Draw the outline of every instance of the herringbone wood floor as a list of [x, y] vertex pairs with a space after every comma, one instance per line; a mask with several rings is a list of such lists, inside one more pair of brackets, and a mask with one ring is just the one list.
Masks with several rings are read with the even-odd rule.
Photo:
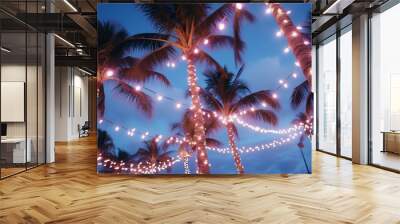
[[314, 153], [313, 175], [292, 175], [285, 177], [277, 175], [269, 176], [248, 176], [240, 177], [230, 176], [208, 177], [165, 177], [97, 176], [95, 169], [96, 150], [94, 138], [88, 138], [81, 141], [57, 145], [57, 162], [51, 165], [43, 166], [19, 175], [0, 181], [0, 223], [173, 223], [317, 223], [400, 223], [400, 175], [381, 170], [373, 167], [353, 165], [348, 161], [320, 153]]

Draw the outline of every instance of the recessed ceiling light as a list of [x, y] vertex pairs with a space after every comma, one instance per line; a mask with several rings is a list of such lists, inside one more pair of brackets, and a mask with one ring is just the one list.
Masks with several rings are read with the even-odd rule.
[[65, 4], [67, 4], [73, 11], [78, 12], [78, 10], [67, 0], [63, 0]]

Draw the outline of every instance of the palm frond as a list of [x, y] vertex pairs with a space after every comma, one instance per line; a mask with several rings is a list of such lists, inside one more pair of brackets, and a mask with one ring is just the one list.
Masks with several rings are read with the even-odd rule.
[[232, 15], [235, 9], [234, 9], [233, 5], [228, 3], [221, 6], [210, 14], [202, 21], [197, 25], [195, 29], [196, 31], [196, 36], [202, 37], [206, 37], [207, 36], [215, 30], [217, 29], [218, 23], [222, 22], [225, 19]]
[[175, 58], [176, 54], [176, 51], [174, 47], [168, 44], [167, 44], [151, 52], [146, 55], [138, 62], [137, 67], [139, 69], [142, 71], [148, 71], [154, 69], [155, 67], [160, 65], [171, 59]]
[[312, 92], [311, 91], [308, 95], [306, 103], [306, 112], [308, 115], [312, 115], [314, 111], [314, 97]]
[[262, 109], [258, 109], [256, 110], [248, 113], [244, 116], [251, 118], [255, 120], [259, 120], [271, 125], [276, 126], [278, 122], [278, 119], [276, 115], [273, 111], [269, 110]]
[[233, 33], [234, 33], [233, 37], [234, 43], [233, 41], [234, 56], [236, 65], [242, 63], [242, 55], [245, 48], [245, 44], [242, 40], [241, 35], [241, 26], [244, 21], [246, 21], [252, 23], [255, 21], [255, 16], [249, 11], [245, 9], [241, 9], [243, 10], [235, 10], [235, 12], [233, 22]]
[[99, 90], [97, 101], [97, 107], [99, 112], [99, 116], [101, 119], [104, 115], [105, 109], [105, 101], [104, 84], [102, 83], [98, 83], [98, 92]]
[[148, 117], [151, 117], [153, 108], [152, 105], [152, 98], [146, 94], [144, 92], [135, 90], [133, 87], [126, 83], [122, 81], [117, 81], [117, 84], [115, 88], [118, 92], [119, 93], [125, 96], [130, 101], [135, 103], [138, 109], [145, 113]]
[[222, 147], [223, 145], [219, 140], [212, 138], [206, 138], [206, 146], [211, 147]]
[[142, 83], [151, 80], [156, 80], [160, 82], [166, 86], [170, 86], [170, 82], [167, 77], [163, 74], [159, 72], [151, 70], [143, 70], [138, 67], [139, 66], [133, 65], [133, 67], [129, 68], [122, 69], [121, 71], [122, 77], [120, 77], [124, 80], [132, 81], [136, 82], [140, 82]]
[[224, 70], [216, 60], [210, 55], [206, 52], [202, 50], [201, 49], [194, 59], [195, 62], [204, 64], [209, 66], [213, 66], [215, 69], [220, 71], [220, 72], [224, 71]]
[[139, 7], [146, 17], [150, 20], [152, 24], [158, 31], [165, 32], [171, 32], [175, 27], [178, 22], [179, 22], [176, 13], [176, 9], [174, 5], [166, 4], [138, 4], [137, 6]]
[[205, 104], [207, 104], [210, 109], [216, 111], [221, 111], [223, 110], [223, 106], [210, 92], [203, 89], [201, 89], [200, 94], [200, 95], [203, 100]]
[[261, 103], [265, 103], [275, 109], [279, 109], [280, 108], [280, 104], [277, 100], [272, 97], [272, 95], [271, 91], [267, 90], [262, 90], [250, 94], [242, 98], [232, 106], [232, 112], [238, 112], [239, 110], [246, 109], [250, 107], [257, 106]]
[[298, 108], [300, 104], [304, 101], [309, 92], [309, 85], [307, 80], [306, 80], [299, 85], [295, 87], [292, 93], [291, 98], [291, 105], [293, 109], [294, 109]]
[[159, 33], [139, 33], [141, 34], [136, 34], [128, 37], [123, 41], [116, 46], [115, 49], [126, 49], [124, 50], [130, 49], [133, 51], [139, 51], [141, 52], [152, 51], [156, 50], [169, 43], [171, 43], [170, 39], [171, 35], [167, 34]]

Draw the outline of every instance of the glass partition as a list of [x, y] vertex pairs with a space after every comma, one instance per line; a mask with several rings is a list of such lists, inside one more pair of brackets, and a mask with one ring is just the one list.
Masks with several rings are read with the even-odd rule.
[[[0, 49], [1, 53], [0, 62], [0, 88], [1, 92], [0, 103], [1, 138], [0, 151], [0, 178], [4, 178], [9, 176], [39, 165], [45, 163], [45, 61], [46, 57], [45, 50], [46, 39], [44, 34], [27, 24], [13, 17], [13, 14], [8, 14], [0, 12]], [[43, 11], [44, 1], [1, 1], [0, 6], [9, 9], [14, 9], [19, 16], [23, 16], [25, 12], [32, 13], [38, 13]]]
[[318, 149], [327, 152], [336, 154], [336, 131], [337, 133], [336, 124], [336, 97], [337, 93], [336, 88], [336, 78], [337, 74], [336, 69], [336, 37], [334, 36], [320, 44], [318, 50], [318, 95], [318, 112], [317, 116], [318, 122]]

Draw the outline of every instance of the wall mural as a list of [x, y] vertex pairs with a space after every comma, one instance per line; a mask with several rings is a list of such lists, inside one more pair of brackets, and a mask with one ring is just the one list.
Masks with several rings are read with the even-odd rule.
[[311, 141], [313, 114], [313, 96], [311, 90], [311, 4], [245, 3], [223, 4], [98, 4], [98, 148], [97, 173], [130, 174], [134, 175], [151, 174], [248, 174], [311, 173]]

